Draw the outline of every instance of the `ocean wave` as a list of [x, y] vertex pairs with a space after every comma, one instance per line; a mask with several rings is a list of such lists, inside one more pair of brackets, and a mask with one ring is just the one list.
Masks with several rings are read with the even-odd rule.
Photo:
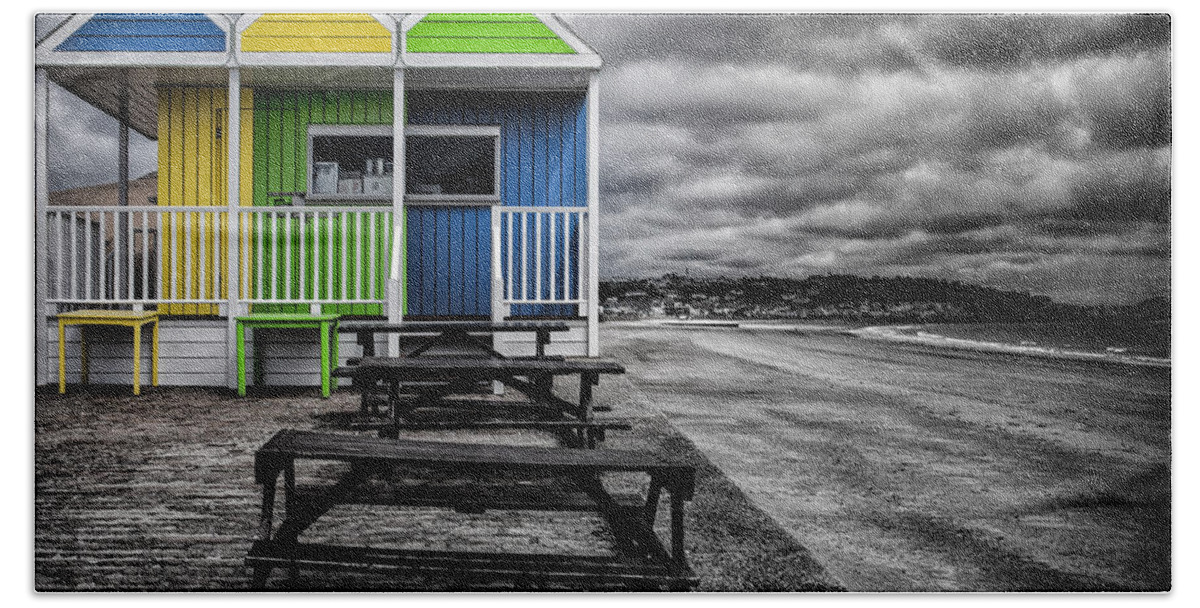
[[1104, 352], [1090, 352], [1064, 349], [1051, 346], [1040, 345], [1033, 341], [1023, 341], [1019, 344], [985, 341], [950, 337], [917, 329], [918, 326], [905, 325], [901, 326], [873, 326], [849, 330], [846, 333], [862, 338], [882, 340], [977, 351], [1090, 361], [1115, 362], [1156, 367], [1171, 367], [1171, 359], [1127, 354], [1124, 348], [1110, 347]]

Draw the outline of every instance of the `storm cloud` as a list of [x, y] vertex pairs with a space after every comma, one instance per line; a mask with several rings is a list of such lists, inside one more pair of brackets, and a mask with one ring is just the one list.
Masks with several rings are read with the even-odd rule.
[[1127, 302], [1169, 293], [1171, 194], [1171, 22], [1167, 15], [1097, 14], [939, 15], [574, 15], [566, 19], [605, 59], [601, 105], [601, 185], [603, 237], [601, 268], [609, 276], [639, 276], [686, 270], [696, 274], [803, 276], [828, 272], [933, 276], [1041, 293], [1069, 302]]

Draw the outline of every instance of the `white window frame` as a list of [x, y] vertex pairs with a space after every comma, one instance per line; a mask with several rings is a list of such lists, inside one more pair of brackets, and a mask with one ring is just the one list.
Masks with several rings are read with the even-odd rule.
[[[492, 137], [494, 144], [494, 164], [493, 193], [469, 195], [461, 194], [412, 194], [406, 193], [404, 198], [406, 202], [420, 203], [497, 204], [501, 201], [501, 131], [500, 125], [408, 125], [404, 132], [406, 138], [412, 136], [451, 137]], [[406, 151], [408, 146], [406, 141]]]
[[314, 124], [308, 126], [307, 141], [306, 173], [307, 177], [307, 193], [305, 197], [307, 201], [318, 202], [391, 203], [391, 196], [370, 195], [366, 193], [360, 194], [346, 194], [332, 193], [314, 194], [313, 190], [314, 170], [313, 143], [314, 137], [344, 136], [355, 137], [394, 137], [392, 125], [356, 125]]
[[[475, 204], [492, 205], [501, 203], [501, 127], [497, 125], [408, 125], [404, 131], [404, 136], [463, 137], [492, 137], [494, 142], [494, 191], [490, 194], [404, 194], [404, 201], [419, 204]], [[391, 202], [392, 196], [383, 197], [361, 194], [313, 194], [314, 165], [313, 154], [313, 137], [343, 136], [358, 137], [394, 137], [393, 125], [356, 125], [314, 124], [308, 126], [307, 139], [307, 157], [306, 161], [307, 191], [306, 200], [313, 202], [351, 202], [358, 203]]]

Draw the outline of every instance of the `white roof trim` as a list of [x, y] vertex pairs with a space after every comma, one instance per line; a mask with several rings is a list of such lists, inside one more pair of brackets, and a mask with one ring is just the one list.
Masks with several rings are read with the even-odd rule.
[[579, 54], [597, 56], [599, 55], [592, 49], [580, 38], [563, 22], [555, 14], [543, 13], [535, 13], [535, 15], [550, 29]]

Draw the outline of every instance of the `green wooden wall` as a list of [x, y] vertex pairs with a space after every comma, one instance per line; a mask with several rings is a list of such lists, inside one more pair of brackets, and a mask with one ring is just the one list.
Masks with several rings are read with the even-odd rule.
[[[269, 195], [273, 192], [303, 192], [307, 190], [307, 129], [312, 124], [391, 125], [393, 121], [393, 97], [391, 91], [266, 91], [258, 90], [254, 102], [253, 203], [255, 207], [288, 205], [288, 198]], [[271, 287], [294, 298], [327, 297], [326, 265], [317, 261], [326, 260], [332, 246], [335, 259], [343, 252], [363, 256], [362, 271], [357, 273], [350, 263], [344, 273], [338, 263], [332, 272], [334, 294], [339, 297], [346, 282], [347, 292], [369, 294], [373, 285], [381, 295], [384, 291], [392, 237], [390, 214], [379, 214], [372, 230], [369, 226], [335, 221], [332, 234], [323, 221], [301, 227], [299, 220], [292, 220], [290, 256], [288, 251], [286, 220], [260, 222], [256, 230], [263, 231], [263, 259], [273, 256], [277, 264], [263, 264], [263, 290], [269, 297]], [[384, 315], [382, 304], [340, 304], [323, 306], [323, 312], [347, 315]], [[254, 305], [255, 312], [287, 312], [308, 310], [306, 305], [282, 304]], [[372, 248], [366, 243], [374, 233], [374, 274], [368, 272], [367, 254]], [[256, 233], [252, 245], [254, 260], [258, 260], [259, 239]], [[306, 275], [303, 295], [299, 278], [302, 265]], [[308, 259], [300, 264], [300, 239]], [[291, 282], [284, 270], [285, 263], [291, 267]], [[251, 290], [257, 296], [259, 287], [257, 278]], [[360, 242], [362, 251], [353, 251], [355, 244]], [[272, 266], [280, 270], [272, 273]]]

